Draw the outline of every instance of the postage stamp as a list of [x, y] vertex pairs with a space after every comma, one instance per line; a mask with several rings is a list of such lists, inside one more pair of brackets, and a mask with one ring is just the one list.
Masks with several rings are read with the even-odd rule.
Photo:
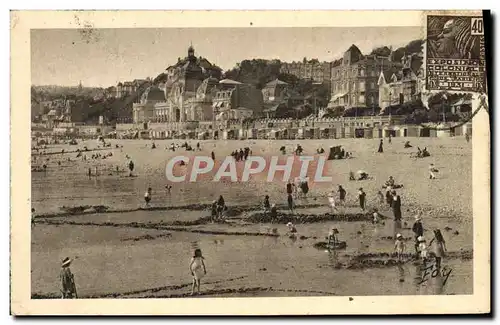
[[11, 11], [12, 100], [11, 221], [11, 313], [18, 315], [209, 315], [414, 314], [490, 313], [490, 166], [488, 98], [485, 90], [484, 29], [481, 18], [474, 12], [376, 11], [195, 11], [111, 11]]
[[426, 90], [451, 91], [486, 92], [486, 77], [484, 24], [482, 16], [434, 15], [428, 15], [426, 21]]

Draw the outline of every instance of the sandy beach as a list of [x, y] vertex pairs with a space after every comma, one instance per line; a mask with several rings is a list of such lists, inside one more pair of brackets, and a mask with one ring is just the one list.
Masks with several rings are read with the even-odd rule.
[[[187, 140], [194, 148], [199, 141], [202, 151], [166, 150], [172, 142], [181, 143], [185, 140], [155, 140], [156, 149], [151, 149], [152, 140], [106, 140], [112, 146], [100, 151], [86, 152], [86, 162], [73, 151], [82, 147], [97, 148], [97, 140], [81, 142], [76, 145], [49, 145], [44, 152], [60, 154], [33, 155], [32, 165], [47, 164], [47, 172], [32, 172], [32, 205], [36, 210], [36, 222], [32, 230], [32, 297], [59, 297], [58, 283], [59, 263], [66, 256], [74, 258], [72, 266], [80, 297], [184, 297], [190, 294], [191, 278], [188, 266], [194, 247], [201, 248], [207, 264], [207, 274], [202, 283], [202, 296], [213, 297], [255, 296], [465, 294], [472, 294], [472, 145], [462, 137], [452, 138], [393, 138], [391, 145], [385, 140], [384, 153], [377, 153], [379, 139], [201, 141]], [[296, 216], [287, 216], [285, 183], [278, 180], [271, 183], [261, 179], [235, 183], [204, 181], [170, 184], [165, 175], [166, 162], [176, 155], [209, 155], [213, 150], [220, 161], [235, 149], [250, 147], [253, 155], [268, 157], [279, 154], [280, 146], [286, 146], [288, 155], [299, 142], [307, 155], [314, 155], [321, 145], [325, 150], [334, 145], [341, 145], [354, 155], [352, 159], [327, 161], [324, 173], [334, 179], [328, 183], [313, 183], [307, 198], [297, 200]], [[407, 249], [413, 253], [412, 225], [416, 214], [421, 212], [426, 236], [432, 238], [432, 230], [439, 228], [445, 236], [449, 256], [444, 259], [444, 265], [452, 271], [447, 279], [437, 277], [421, 283], [420, 264], [408, 257], [403, 264], [395, 264], [393, 259], [395, 229], [390, 208], [378, 203], [377, 193], [390, 175], [405, 186], [397, 191], [402, 201], [402, 234], [407, 240]], [[298, 239], [287, 238], [285, 223], [258, 222], [264, 195], [280, 207], [280, 220], [293, 220], [297, 225]], [[362, 214], [357, 202], [357, 191], [360, 186], [367, 192], [367, 209], [378, 208], [381, 214], [389, 218], [374, 226], [368, 219], [354, 216]], [[210, 223], [205, 219], [210, 213], [208, 205], [222, 194], [231, 212], [226, 223]], [[333, 226], [340, 230], [340, 239], [347, 242], [347, 249], [330, 252], [315, 248], [314, 244], [323, 241]], [[347, 190], [346, 208], [331, 215], [326, 195], [340, 184]], [[349, 171], [366, 170], [372, 179], [361, 181], [349, 181]], [[417, 147], [428, 149], [432, 157], [420, 159], [410, 157]], [[152, 187], [151, 209], [144, 209], [144, 193], [148, 187]], [[439, 170], [437, 179], [429, 180], [427, 166], [433, 162]], [[128, 177], [127, 154], [135, 163], [134, 177]], [[63, 207], [87, 206], [84, 212], [68, 213]], [[89, 159], [92, 153], [111, 154], [103, 159]], [[410, 140], [414, 148], [405, 149], [403, 143]], [[169, 184], [174, 186], [169, 194], [164, 187]], [[277, 236], [270, 233], [270, 228], [277, 228]], [[91, 206], [105, 206], [96, 212]], [[90, 178], [87, 173], [90, 167], [93, 174]]]

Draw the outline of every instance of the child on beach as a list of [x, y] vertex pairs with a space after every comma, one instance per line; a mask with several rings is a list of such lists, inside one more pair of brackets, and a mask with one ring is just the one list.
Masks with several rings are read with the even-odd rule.
[[328, 238], [328, 245], [329, 247], [334, 246], [337, 244], [337, 239], [336, 235], [340, 233], [339, 232], [336, 228], [332, 228], [329, 233]]
[[435, 173], [439, 172], [438, 171], [434, 166], [434, 165], [432, 162], [429, 166], [429, 179], [436, 179], [436, 177]]
[[269, 199], [269, 195], [266, 195], [264, 199], [263, 206], [265, 215], [266, 214], [270, 211], [271, 206], [270, 205]]
[[336, 209], [335, 194], [336, 193], [332, 191], [329, 195], [328, 198], [329, 203], [331, 210], [332, 214]]
[[405, 250], [405, 244], [402, 235], [398, 233], [396, 236], [395, 246], [395, 250], [397, 254], [398, 261], [401, 261]]
[[189, 268], [190, 268], [191, 275], [193, 276], [193, 280], [191, 296], [195, 294], [195, 289], [196, 287], [199, 294], [200, 292], [201, 280], [207, 272], [206, 271], [206, 267], [204, 262], [204, 258], [202, 255], [201, 249], [197, 249], [194, 251], [194, 255], [191, 260]]
[[427, 246], [425, 238], [422, 236], [421, 235], [418, 239], [419, 245], [418, 249], [419, 249], [420, 254], [424, 267], [426, 266], [427, 259], [427, 255], [428, 251], [427, 250]]
[[292, 222], [288, 222], [287, 225], [288, 231], [288, 235], [295, 235], [297, 233], [297, 229], [296, 228], [293, 224]]
[[215, 199], [212, 203], [211, 208], [211, 221], [213, 222], [217, 219], [218, 215], [218, 207], [217, 202]]
[[446, 244], [442, 234], [440, 230], [436, 229], [435, 231], [434, 229], [434, 237], [429, 244], [433, 249], [434, 255], [435, 253], [436, 267], [439, 271], [440, 270], [442, 258], [445, 256], [446, 246]]
[[383, 205], [384, 201], [384, 194], [380, 191], [378, 191], [377, 195], [379, 202], [380, 205]]
[[288, 194], [287, 200], [288, 206], [288, 208], [293, 215], [294, 212], [294, 205], [293, 198], [292, 194]]
[[151, 200], [152, 193], [152, 189], [153, 188], [149, 187], [146, 192], [144, 196], [145, 201], [146, 203], [146, 207], [149, 207], [149, 203]]

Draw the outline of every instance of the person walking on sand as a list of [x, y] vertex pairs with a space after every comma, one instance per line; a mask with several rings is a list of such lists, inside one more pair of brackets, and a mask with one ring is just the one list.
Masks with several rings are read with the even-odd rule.
[[296, 188], [295, 184], [292, 183], [291, 180], [288, 180], [288, 183], [286, 185], [286, 191], [287, 195], [289, 194], [293, 194], [294, 192], [294, 188]]
[[226, 206], [225, 203], [225, 201], [222, 195], [220, 195], [218, 200], [217, 203], [217, 218], [220, 219], [222, 218], [222, 214]]
[[264, 214], [267, 214], [270, 210], [271, 208], [269, 200], [269, 195], [266, 195], [264, 199], [263, 206], [264, 210]]
[[277, 218], [277, 209], [276, 204], [272, 204], [271, 206], [270, 213], [270, 217], [273, 219]]
[[439, 172], [438, 171], [434, 166], [434, 165], [432, 162], [429, 166], [429, 179], [436, 179], [435, 173]]
[[434, 229], [434, 237], [429, 244], [430, 247], [432, 247], [432, 251], [434, 252], [435, 258], [436, 267], [438, 271], [439, 272], [440, 272], [442, 259], [444, 258], [446, 250], [446, 244], [442, 234], [440, 230], [436, 229], [435, 231]]
[[193, 278], [192, 290], [191, 295], [195, 295], [195, 289], [197, 288], [198, 295], [200, 292], [201, 280], [207, 273], [205, 264], [201, 249], [195, 249], [194, 254], [191, 260], [189, 267], [191, 274]]
[[383, 139], [380, 139], [380, 141], [378, 149], [378, 153], [383, 153]]
[[215, 200], [212, 202], [211, 209], [211, 221], [214, 222], [217, 220], [218, 212], [217, 200]]
[[131, 159], [128, 165], [129, 171], [129, 175], [131, 178], [134, 168], [134, 164], [132, 160]]
[[421, 221], [421, 217], [418, 215], [416, 216], [415, 217], [415, 222], [412, 227], [412, 230], [414, 234], [415, 238], [415, 250], [418, 255], [419, 252], [419, 243], [418, 238], [422, 236], [423, 236], [423, 231], [424, 233], [423, 226]]
[[149, 207], [149, 204], [152, 198], [152, 189], [150, 186], [145, 193], [144, 198], [146, 205], [146, 207]]
[[77, 293], [76, 287], [74, 279], [74, 275], [70, 269], [70, 265], [72, 261], [68, 256], [62, 262], [62, 268], [60, 272], [60, 276], [61, 286], [60, 290], [62, 294], [62, 299], [71, 299], [78, 298]]
[[401, 208], [401, 199], [399, 195], [398, 196], [395, 190], [392, 190], [391, 192], [393, 201], [392, 203], [392, 207], [395, 221], [400, 221], [402, 217]]
[[340, 184], [338, 187], [339, 201], [339, 205], [345, 207], [346, 205], [345, 201], [346, 195], [346, 191]]
[[211, 153], [211, 157], [214, 162], [215, 160], [215, 154], [213, 150]]
[[91, 179], [92, 171], [90, 167], [88, 169], [88, 175], [89, 179]]
[[398, 233], [396, 236], [395, 247], [395, 249], [397, 256], [398, 261], [401, 262], [403, 257], [404, 252], [406, 247], [405, 248], [405, 243], [402, 235]]
[[294, 203], [292, 194], [288, 194], [287, 200], [288, 206], [288, 208], [293, 215], [294, 212]]
[[379, 205], [383, 205], [384, 201], [384, 194], [380, 191], [378, 191], [377, 195], [379, 203]]
[[335, 212], [336, 208], [335, 196], [335, 192], [333, 190], [328, 196], [329, 205], [331, 210], [332, 214]]
[[392, 190], [391, 187], [388, 186], [386, 189], [386, 202], [389, 207], [392, 207], [393, 199], [393, 197], [391, 193]]
[[359, 188], [358, 194], [360, 209], [361, 207], [362, 211], [365, 211], [366, 205], [365, 203], [366, 199], [366, 194], [363, 190], [363, 188]]

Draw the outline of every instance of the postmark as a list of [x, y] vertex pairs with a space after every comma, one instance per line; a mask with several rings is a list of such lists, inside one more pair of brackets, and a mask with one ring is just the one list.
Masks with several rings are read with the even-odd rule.
[[425, 82], [427, 91], [486, 92], [486, 85], [485, 41], [484, 34], [484, 24], [482, 16], [438, 15], [427, 15], [426, 20], [426, 57], [425, 62], [426, 78]]
[[428, 92], [421, 97], [422, 103], [426, 110], [425, 113], [421, 114], [419, 123], [422, 127], [439, 131], [453, 131], [458, 128], [470, 123], [474, 117], [483, 109], [489, 113], [488, 98], [485, 93], [455, 92], [445, 91], [439, 92]]

